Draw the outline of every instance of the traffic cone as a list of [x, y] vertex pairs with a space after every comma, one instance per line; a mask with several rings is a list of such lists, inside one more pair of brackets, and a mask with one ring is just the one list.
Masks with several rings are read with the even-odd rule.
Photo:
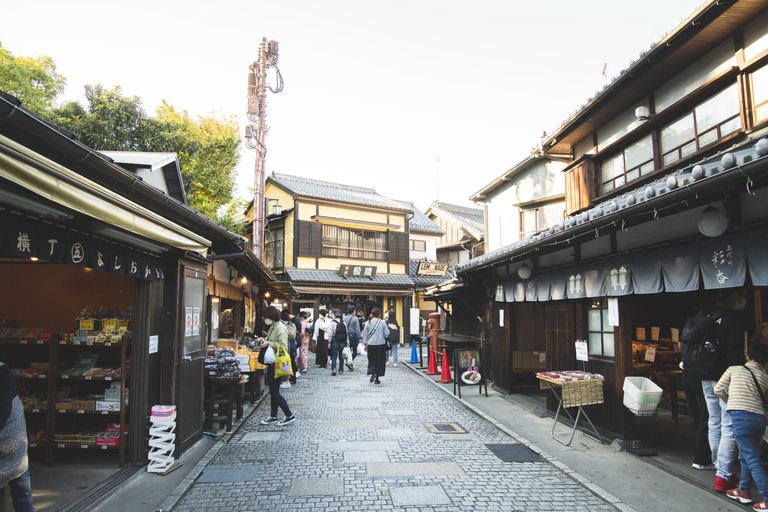
[[419, 361], [417, 352], [416, 347], [415, 340], [412, 340], [412, 347], [410, 363], [418, 363]]
[[429, 361], [428, 370], [425, 375], [438, 375], [441, 373], [437, 370], [435, 349], [430, 346]]
[[442, 366], [442, 372], [440, 380], [437, 382], [444, 383], [452, 383], [453, 381], [450, 375], [450, 369], [447, 356], [446, 350], [444, 348], [443, 352], [441, 368]]

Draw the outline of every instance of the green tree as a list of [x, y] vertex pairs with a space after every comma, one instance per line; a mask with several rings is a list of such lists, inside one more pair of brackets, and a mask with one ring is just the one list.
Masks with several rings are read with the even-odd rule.
[[26, 108], [38, 115], [45, 117], [52, 107], [56, 97], [63, 92], [66, 84], [66, 77], [57, 73], [55, 64], [51, 58], [46, 56], [38, 57], [16, 57], [0, 44], [0, 88], [21, 100]]
[[140, 98], [124, 96], [119, 86], [109, 90], [100, 85], [85, 87], [87, 107], [73, 101], [52, 112], [53, 121], [76, 134], [86, 144], [98, 150], [175, 152], [178, 156], [181, 167], [184, 186], [190, 206], [209, 218], [228, 224], [231, 218], [224, 215], [220, 217], [218, 212], [231, 201], [235, 182], [235, 169], [239, 159], [238, 147], [240, 142], [238, 126], [234, 118], [202, 117], [191, 119], [186, 111], [179, 111], [164, 101], [157, 111], [157, 117], [149, 117], [142, 107]]

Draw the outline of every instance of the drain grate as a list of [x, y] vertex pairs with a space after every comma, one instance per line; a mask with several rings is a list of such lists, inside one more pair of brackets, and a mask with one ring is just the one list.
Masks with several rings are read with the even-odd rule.
[[468, 432], [462, 428], [459, 424], [455, 423], [425, 423], [425, 425], [430, 432], [440, 434], [465, 434]]
[[526, 446], [522, 444], [486, 444], [485, 446], [503, 462], [545, 462], [542, 457], [535, 453]]

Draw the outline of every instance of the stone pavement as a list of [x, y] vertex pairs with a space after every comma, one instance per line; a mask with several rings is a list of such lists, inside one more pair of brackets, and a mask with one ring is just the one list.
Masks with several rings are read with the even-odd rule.
[[[365, 356], [356, 358], [356, 370], [336, 376], [313, 365], [285, 395], [298, 420], [286, 427], [260, 425], [260, 420], [269, 415], [269, 397], [262, 401], [256, 410], [230, 439], [227, 446], [173, 507], [174, 511], [289, 511], [298, 510], [331, 511], [519, 511], [547, 510], [590, 511], [630, 509], [619, 503], [610, 504], [596, 487], [591, 491], [579, 482], [579, 474], [534, 451], [462, 403], [452, 399], [423, 376], [407, 366], [388, 367], [380, 385], [371, 384], [365, 374]], [[411, 352], [401, 349], [401, 361]]]

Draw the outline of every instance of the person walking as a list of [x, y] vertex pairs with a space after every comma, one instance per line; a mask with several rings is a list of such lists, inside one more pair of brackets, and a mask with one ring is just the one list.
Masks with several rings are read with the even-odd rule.
[[[271, 402], [271, 412], [270, 416], [260, 422], [264, 425], [276, 423], [281, 426], [290, 424], [296, 419], [291, 411], [285, 399], [280, 393], [280, 379], [275, 377], [275, 363], [266, 365], [265, 381], [268, 383]], [[269, 328], [266, 339], [261, 338], [260, 349], [269, 345], [277, 356], [279, 346], [288, 354], [289, 349], [287, 328], [280, 322], [280, 311], [273, 306], [267, 306], [262, 311], [262, 317], [265, 323]], [[284, 417], [280, 422], [277, 417], [278, 407], [283, 411]]]
[[331, 364], [332, 376], [337, 376], [337, 361], [338, 363], [338, 373], [343, 373], [344, 369], [344, 362], [343, 349], [348, 346], [348, 338], [346, 328], [346, 324], [341, 323], [341, 313], [339, 309], [334, 309], [328, 314], [331, 320], [331, 324], [329, 330], [329, 335], [331, 355]]
[[328, 355], [330, 338], [328, 338], [328, 332], [330, 328], [330, 321], [327, 317], [327, 312], [325, 309], [321, 309], [318, 314], [318, 318], [315, 323], [314, 328], [313, 338], [316, 342], [315, 363], [321, 368], [326, 368], [328, 363]]
[[765, 394], [768, 389], [768, 375], [765, 370], [768, 365], [768, 339], [762, 334], [768, 327], [764, 323], [762, 329], [753, 337], [748, 350], [748, 361], [745, 365], [729, 367], [715, 386], [715, 393], [727, 403], [727, 410], [731, 417], [734, 435], [738, 449], [741, 468], [741, 476], [738, 486], [725, 492], [727, 496], [743, 504], [752, 504], [750, 491], [753, 480], [763, 499], [753, 506], [753, 510], [768, 510], [768, 478], [759, 453], [759, 446], [766, 427], [766, 411]]
[[301, 312], [299, 316], [301, 328], [300, 333], [300, 339], [299, 352], [297, 360], [297, 366], [302, 374], [306, 374], [308, 367], [308, 357], [309, 335], [309, 330], [310, 324], [308, 320], [308, 314], [305, 312]]
[[[297, 366], [298, 347], [297, 336], [298, 331], [295, 323], [292, 322], [293, 315], [292, 315], [286, 310], [282, 310], [280, 314], [280, 321], [286, 328], [288, 336], [288, 341], [290, 350], [291, 364], [293, 375], [285, 378], [280, 387], [287, 388], [296, 383], [296, 378], [299, 374]], [[287, 381], [288, 385], [285, 385]]]
[[0, 362], [0, 487], [8, 485], [11, 495], [14, 512], [34, 512], [27, 454], [28, 447], [26, 425], [22, 403], [17, 394], [15, 379], [10, 370], [4, 363]]
[[[347, 315], [343, 320], [347, 329], [347, 334], [349, 341], [349, 345], [352, 352], [352, 360], [354, 361], [357, 355], [357, 350], [361, 333], [360, 323], [357, 316], [355, 314], [355, 307], [350, 305], [347, 309]], [[351, 370], [354, 370], [354, 363], [346, 366]]]
[[389, 329], [384, 321], [380, 319], [380, 308], [374, 308], [371, 312], [371, 318], [367, 323], [363, 332], [363, 342], [367, 350], [368, 364], [367, 374], [370, 375], [370, 382], [380, 385], [380, 377], [385, 376], [386, 360], [386, 340], [389, 335]]
[[388, 339], [390, 343], [391, 349], [387, 355], [387, 359], [388, 361], [391, 353], [393, 366], [397, 366], [398, 360], [398, 350], [400, 339], [400, 332], [399, 325], [396, 318], [394, 310], [390, 310], [387, 315], [386, 322], [390, 332]]
[[719, 341], [716, 351], [718, 365], [708, 373], [701, 372], [703, 392], [709, 416], [708, 425], [708, 435], [712, 458], [716, 471], [714, 489], [719, 492], [725, 492], [739, 483], [734, 471], [737, 459], [736, 441], [733, 432], [731, 416], [727, 411], [726, 403], [719, 398], [713, 389], [728, 367], [744, 365], [744, 348], [743, 331], [740, 327], [735, 311], [743, 309], [746, 305], [745, 294], [741, 291], [734, 291], [720, 297], [708, 311], [717, 325], [716, 334]]

